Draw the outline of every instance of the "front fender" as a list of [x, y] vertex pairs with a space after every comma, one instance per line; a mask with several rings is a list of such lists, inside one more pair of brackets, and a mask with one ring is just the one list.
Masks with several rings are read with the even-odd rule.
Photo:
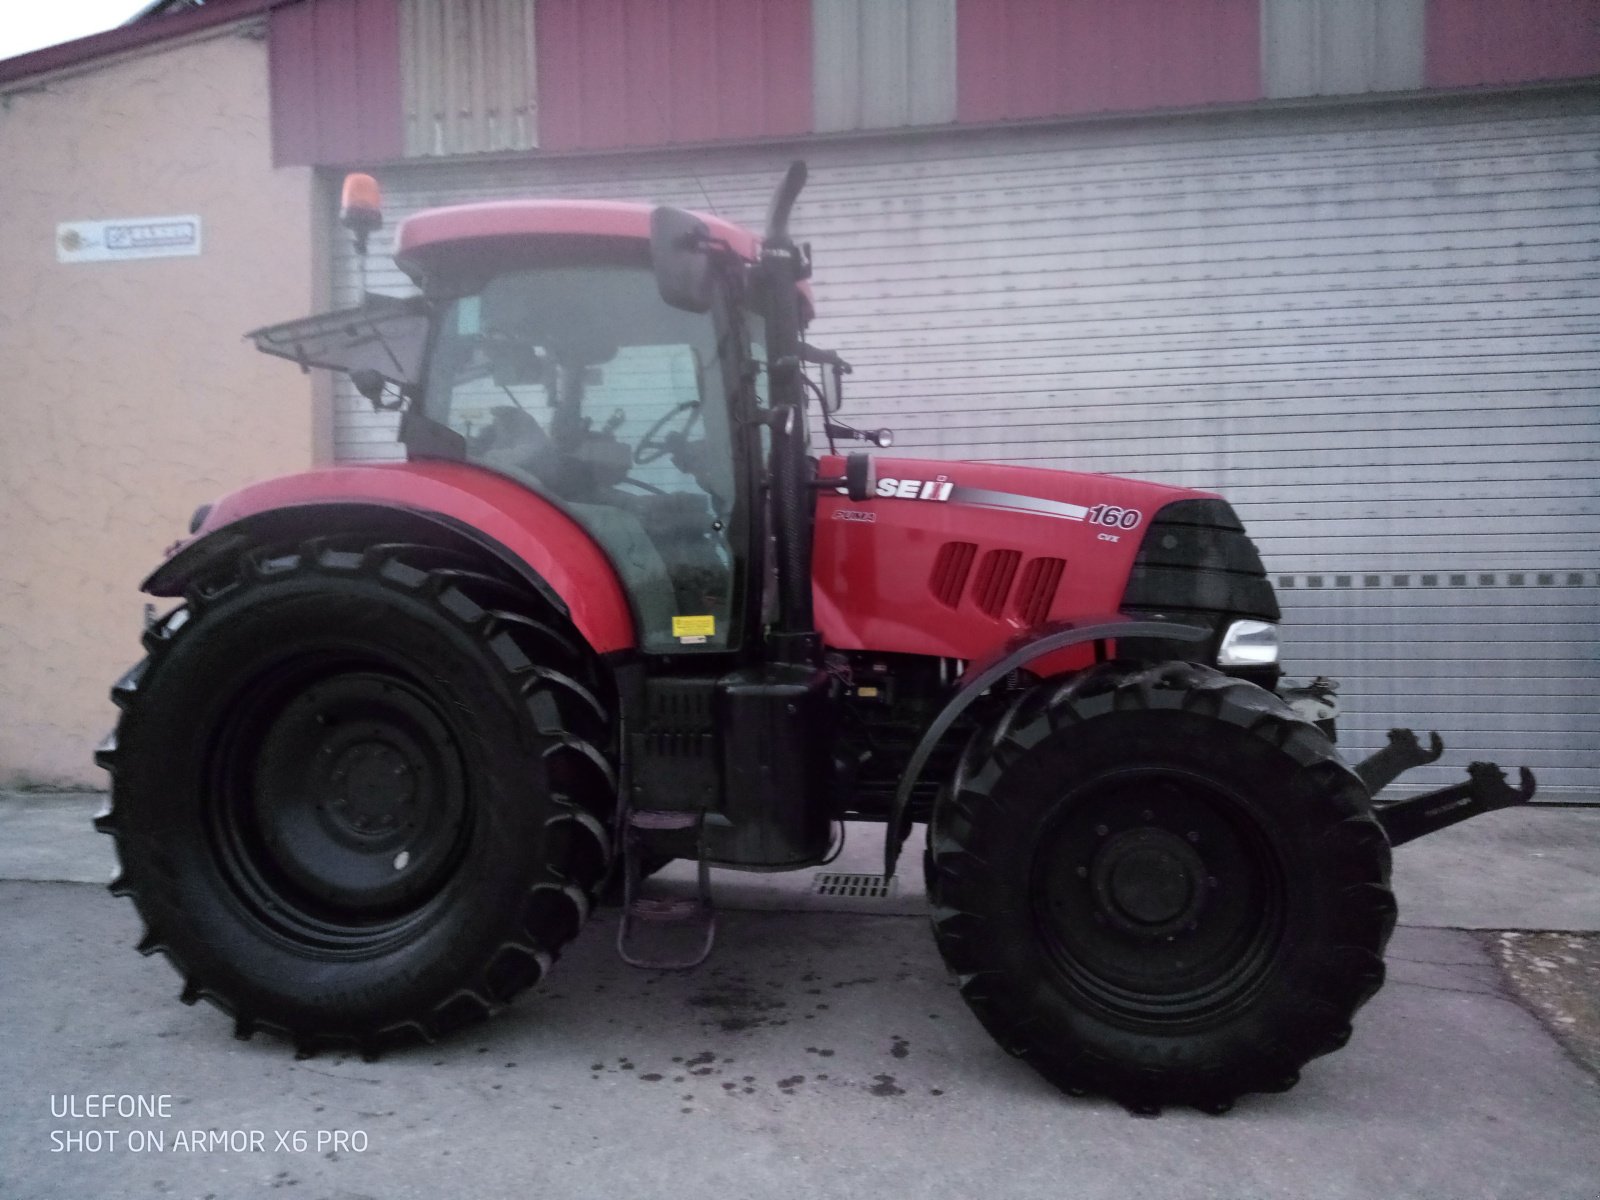
[[192, 538], [177, 545], [166, 562], [145, 580], [141, 590], [160, 596], [179, 596], [205, 567], [269, 537], [333, 533], [368, 523], [374, 517], [404, 517], [468, 540], [505, 563], [571, 620], [597, 654], [635, 648], [634, 618], [614, 569], [590, 534], [551, 502], [501, 476], [462, 463], [426, 462], [326, 468], [268, 480], [233, 492], [214, 504]]
[[994, 684], [1012, 671], [1070, 647], [1094, 644], [1102, 650], [1119, 639], [1154, 638], [1187, 641], [1202, 641], [1210, 632], [1202, 628], [1158, 619], [1141, 619], [1117, 613], [1080, 619], [1029, 632], [983, 659], [970, 663], [949, 698], [921, 738], [901, 778], [886, 829], [884, 877], [893, 876], [900, 850], [910, 829], [906, 816], [913, 789], [936, 745], [965, 710]]

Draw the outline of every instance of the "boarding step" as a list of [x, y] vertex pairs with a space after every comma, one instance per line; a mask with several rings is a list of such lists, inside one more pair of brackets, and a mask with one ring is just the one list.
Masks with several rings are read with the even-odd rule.
[[[624, 895], [617, 940], [618, 955], [631, 966], [659, 970], [686, 970], [697, 966], [709, 956], [715, 940], [715, 915], [710, 892], [706, 813], [640, 809], [628, 811], [622, 824]], [[696, 894], [692, 897], [646, 895], [643, 863], [652, 833], [693, 831], [698, 868]], [[653, 928], [655, 932], [644, 934], [644, 928]]]

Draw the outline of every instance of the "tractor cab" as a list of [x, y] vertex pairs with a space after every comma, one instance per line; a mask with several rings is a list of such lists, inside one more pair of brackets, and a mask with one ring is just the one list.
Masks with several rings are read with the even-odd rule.
[[418, 407], [403, 432], [424, 458], [444, 446], [464, 461], [504, 474], [552, 501], [590, 533], [614, 565], [634, 607], [640, 648], [648, 653], [725, 650], [741, 642], [736, 600], [743, 588], [744, 556], [738, 552], [750, 521], [751, 454], [760, 444], [749, 435], [758, 415], [755, 364], [746, 327], [724, 302], [704, 314], [684, 312], [661, 301], [649, 263], [602, 245], [559, 245], [535, 248], [440, 299]]
[[422, 289], [417, 299], [370, 297], [361, 308], [257, 330], [252, 336], [262, 349], [310, 365], [341, 368], [378, 407], [404, 407], [399, 434], [409, 458], [467, 462], [511, 479], [551, 502], [588, 532], [612, 563], [632, 606], [639, 648], [648, 654], [735, 651], [756, 633], [744, 606], [751, 558], [744, 550], [758, 517], [754, 500], [766, 425], [764, 321], [745, 281], [755, 243], [745, 231], [714, 221], [721, 268], [703, 272], [691, 308], [668, 303], [651, 257], [650, 207], [626, 204], [531, 201], [465, 206], [414, 217], [398, 230], [397, 260]]

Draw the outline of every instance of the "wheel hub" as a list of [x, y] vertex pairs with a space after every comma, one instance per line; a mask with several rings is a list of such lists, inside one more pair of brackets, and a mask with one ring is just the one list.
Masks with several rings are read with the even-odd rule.
[[1064, 798], [1034, 851], [1033, 905], [1040, 944], [1067, 987], [1117, 1021], [1187, 1021], [1216, 1006], [1238, 1002], [1259, 980], [1281, 928], [1283, 888], [1275, 857], [1232, 792], [1181, 770], [1151, 767], [1117, 770], [1084, 783]]
[[329, 779], [329, 806], [331, 819], [344, 831], [358, 837], [381, 837], [399, 828], [407, 819], [416, 798], [416, 773], [404, 754], [386, 741], [376, 739], [358, 742], [337, 755]]
[[1141, 938], [1165, 937], [1188, 928], [1200, 914], [1205, 902], [1207, 873], [1204, 862], [1187, 841], [1163, 828], [1147, 827], [1123, 831], [1110, 839], [1095, 855], [1090, 868], [1090, 880], [1100, 911], [1112, 925]]
[[287, 697], [265, 723], [256, 746], [248, 800], [233, 818], [260, 886], [280, 902], [337, 926], [358, 926], [412, 910], [430, 897], [447, 874], [466, 819], [467, 799], [459, 755], [452, 737], [427, 695], [408, 683], [377, 672], [350, 672], [317, 681]]

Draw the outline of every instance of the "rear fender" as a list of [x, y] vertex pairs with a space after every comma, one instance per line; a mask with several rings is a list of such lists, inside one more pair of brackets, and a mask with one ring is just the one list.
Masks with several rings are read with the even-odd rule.
[[260, 543], [368, 528], [387, 536], [415, 536], [469, 544], [504, 564], [575, 625], [597, 654], [628, 650], [636, 645], [634, 620], [615, 570], [589, 534], [551, 502], [509, 480], [474, 467], [444, 462], [420, 462], [394, 465], [337, 467], [268, 480], [225, 496], [210, 509], [193, 538], [175, 546], [167, 561], [145, 580], [141, 590], [157, 596], [179, 596], [210, 567]]

